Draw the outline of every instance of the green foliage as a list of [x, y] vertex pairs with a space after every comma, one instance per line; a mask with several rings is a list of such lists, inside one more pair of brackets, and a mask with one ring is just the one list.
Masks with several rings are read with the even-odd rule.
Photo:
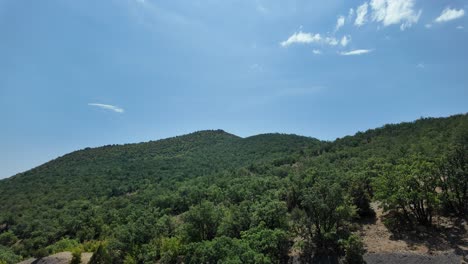
[[355, 208], [348, 203], [343, 195], [343, 189], [337, 184], [328, 179], [317, 178], [312, 187], [306, 188], [301, 202], [305, 212], [305, 227], [307, 231], [304, 238], [314, 244], [314, 245], [320, 253], [336, 252], [338, 247], [339, 233], [340, 229], [343, 228], [347, 220], [351, 219], [355, 213]]
[[265, 197], [262, 201], [258, 202], [253, 205], [253, 213], [252, 217], [253, 225], [258, 226], [261, 222], [268, 228], [272, 229], [279, 228], [287, 228], [287, 220], [288, 222], [287, 213], [287, 208], [286, 203], [281, 201], [275, 200], [270, 200]]
[[440, 186], [439, 178], [437, 174], [435, 164], [424, 160], [419, 157], [414, 157], [410, 160], [404, 160], [399, 164], [395, 166], [387, 166], [387, 171], [383, 173], [381, 177], [376, 178], [375, 184], [376, 198], [382, 201], [385, 210], [392, 210], [401, 211], [408, 222], [412, 223], [414, 218], [420, 224], [427, 225], [431, 225], [434, 212], [438, 209], [440, 202], [440, 196], [437, 192], [437, 187]]
[[382, 202], [386, 210], [405, 212], [409, 221], [431, 222], [431, 217], [441, 209], [461, 215], [466, 214], [467, 163], [466, 159], [468, 115], [460, 115], [447, 118], [424, 118], [411, 123], [393, 124], [329, 142], [294, 135], [270, 134], [241, 138], [219, 130], [198, 132], [168, 139], [137, 144], [116, 145], [85, 149], [71, 153], [31, 170], [0, 181], [0, 259], [16, 260], [32, 256], [43, 256], [63, 250], [94, 252], [93, 263], [171, 263], [184, 261], [188, 263], [261, 263], [284, 262], [291, 247], [290, 240], [301, 237], [298, 244], [304, 253], [348, 254], [359, 251], [358, 242], [350, 236], [353, 218], [373, 215], [369, 205], [372, 199]]
[[65, 251], [71, 251], [76, 248], [77, 248], [79, 244], [78, 241], [66, 238], [63, 239], [59, 241], [58, 241], [52, 245], [51, 245], [45, 248], [48, 250], [49, 254], [53, 254]]
[[126, 255], [124, 260], [123, 263], [126, 264], [137, 264], [137, 261], [130, 255]]
[[207, 201], [203, 201], [198, 205], [193, 206], [183, 215], [183, 219], [185, 223], [185, 228], [187, 240], [191, 242], [198, 242], [204, 240], [209, 240], [213, 239], [216, 235], [217, 228], [219, 223], [222, 218], [222, 212], [219, 207], [215, 206], [212, 202]]
[[266, 256], [251, 249], [247, 243], [242, 240], [221, 236], [223, 237], [218, 237], [211, 241], [205, 241], [196, 243], [192, 243], [187, 246], [185, 258], [185, 263], [230, 263], [234, 264], [249, 263], [271, 263], [269, 259]]
[[6, 247], [0, 245], [0, 263], [3, 262], [8, 264], [12, 264], [17, 263], [22, 260], [21, 256], [16, 255], [12, 250]]
[[468, 216], [468, 123], [459, 127], [454, 136], [450, 150], [443, 159], [443, 162], [440, 167], [440, 178], [442, 182], [443, 194], [443, 198], [447, 209], [455, 211], [460, 216]]
[[375, 213], [370, 205], [372, 193], [371, 195], [371, 179], [366, 176], [357, 174], [352, 176], [348, 187], [348, 192], [351, 198], [353, 204], [356, 208], [356, 212], [359, 216], [363, 218], [370, 217], [375, 217]]
[[112, 259], [106, 247], [107, 246], [105, 246], [101, 244], [91, 258], [89, 264], [109, 264], [113, 263], [112, 260]]
[[263, 221], [259, 226], [248, 230], [243, 232], [241, 236], [243, 241], [246, 241], [251, 248], [256, 251], [266, 256], [271, 263], [288, 263], [288, 254], [290, 246], [289, 236], [285, 230], [279, 229], [274, 229], [274, 230], [266, 228]]
[[180, 239], [176, 237], [171, 237], [173, 238], [163, 238], [161, 244], [161, 263], [177, 263], [178, 261], [178, 256], [180, 255], [182, 248], [181, 240]]
[[354, 234], [352, 234], [343, 243], [345, 254], [345, 259], [346, 263], [351, 264], [360, 264], [365, 263], [363, 256], [366, 252], [365, 247], [364, 249], [364, 244], [360, 237]]
[[7, 246], [7, 247], [11, 246], [17, 242], [18, 240], [18, 239], [12, 231], [6, 231], [8, 232], [0, 233], [0, 245]]
[[70, 264], [80, 264], [81, 262], [81, 254], [82, 254], [81, 250], [77, 249], [73, 249], [75, 250], [72, 250], [72, 259]]

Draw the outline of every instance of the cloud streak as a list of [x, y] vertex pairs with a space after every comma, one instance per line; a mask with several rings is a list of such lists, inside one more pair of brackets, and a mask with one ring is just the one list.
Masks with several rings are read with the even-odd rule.
[[340, 52], [339, 54], [343, 56], [353, 56], [366, 54], [372, 52], [372, 50], [364, 49], [357, 49], [359, 50], [354, 50], [346, 52]]
[[463, 17], [465, 12], [464, 11], [463, 9], [458, 10], [454, 9], [450, 9], [449, 6], [442, 11], [441, 15], [434, 20], [435, 22], [440, 23], [446, 22], [457, 19]]
[[119, 113], [124, 113], [125, 110], [122, 108], [112, 105], [97, 103], [88, 103], [89, 106], [92, 106], [101, 108], [107, 110], [113, 111]]
[[286, 41], [280, 42], [281, 47], [287, 47], [293, 44], [313, 44], [311, 43], [326, 44], [332, 46], [337, 46], [340, 42], [334, 37], [324, 37], [318, 33], [316, 34], [299, 31], [290, 36]]
[[285, 47], [289, 46], [293, 44], [308, 44], [316, 42], [320, 42], [323, 38], [318, 34], [305, 33], [301, 31], [299, 31], [290, 36], [287, 40], [280, 43], [281, 47]]

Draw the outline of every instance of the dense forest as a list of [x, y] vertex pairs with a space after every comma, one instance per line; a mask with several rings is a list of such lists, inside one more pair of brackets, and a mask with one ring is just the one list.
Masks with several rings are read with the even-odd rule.
[[31, 170], [0, 181], [0, 263], [15, 263], [30, 256], [39, 257], [63, 251], [73, 251], [73, 263], [79, 263], [80, 252], [93, 252], [92, 263], [287, 263], [293, 253], [297, 253], [303, 262], [329, 255], [339, 256], [345, 263], [361, 263], [365, 248], [356, 230], [360, 219], [373, 217], [374, 212], [370, 206], [371, 201], [377, 201], [390, 216], [387, 223], [410, 229], [419, 226], [432, 227], [434, 216], [443, 215], [466, 218], [468, 214], [468, 114], [441, 118], [422, 118], [413, 122], [387, 125], [332, 141], [324, 141], [295, 135], [266, 134], [243, 138], [219, 130], [203, 131], [167, 139], [136, 144], [114, 145], [79, 150], [56, 159]]

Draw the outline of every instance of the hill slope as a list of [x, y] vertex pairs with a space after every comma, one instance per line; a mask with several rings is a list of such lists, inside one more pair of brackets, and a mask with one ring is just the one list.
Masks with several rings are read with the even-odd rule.
[[[168, 139], [136, 144], [116, 145], [85, 149], [68, 154], [31, 170], [0, 181], [0, 257], [12, 262], [31, 255], [38, 256], [75, 249], [96, 251], [98, 245], [104, 245], [114, 256], [114, 262], [129, 258], [145, 263], [167, 258], [173, 260], [179, 255], [185, 255], [188, 263], [201, 261], [189, 253], [205, 254], [202, 248], [226, 246], [223, 256], [237, 255], [241, 262], [252, 257], [269, 262], [281, 262], [291, 247], [281, 243], [297, 235], [292, 230], [297, 223], [294, 217], [297, 210], [307, 210], [306, 202], [317, 181], [317, 175], [326, 175], [330, 188], [336, 185], [345, 195], [350, 185], [362, 174], [378, 177], [377, 164], [389, 163], [393, 164], [417, 154], [429, 160], [440, 159], [449, 151], [453, 136], [459, 133], [468, 133], [464, 128], [468, 122], [468, 115], [458, 115], [447, 118], [428, 118], [409, 123], [390, 125], [328, 142], [294, 135], [270, 134], [241, 138], [221, 130], [203, 131]], [[270, 248], [255, 244], [261, 238], [255, 236], [261, 236], [278, 247]], [[239, 252], [247, 254], [244, 260]], [[219, 261], [221, 256], [211, 256]]]

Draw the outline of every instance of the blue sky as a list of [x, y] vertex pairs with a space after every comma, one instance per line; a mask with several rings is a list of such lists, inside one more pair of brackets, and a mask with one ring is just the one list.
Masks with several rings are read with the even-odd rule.
[[222, 129], [243, 137], [266, 132], [294, 133], [329, 140], [390, 123], [413, 120], [423, 116], [447, 116], [468, 111], [468, 18], [468, 1], [378, 0], [361, 1], [259, 0], [178, 0], [164, 1], [142, 0], [60, 0], [52, 1], [0, 0], [0, 178], [11, 176], [69, 152], [86, 147], [154, 140], [205, 129]]

